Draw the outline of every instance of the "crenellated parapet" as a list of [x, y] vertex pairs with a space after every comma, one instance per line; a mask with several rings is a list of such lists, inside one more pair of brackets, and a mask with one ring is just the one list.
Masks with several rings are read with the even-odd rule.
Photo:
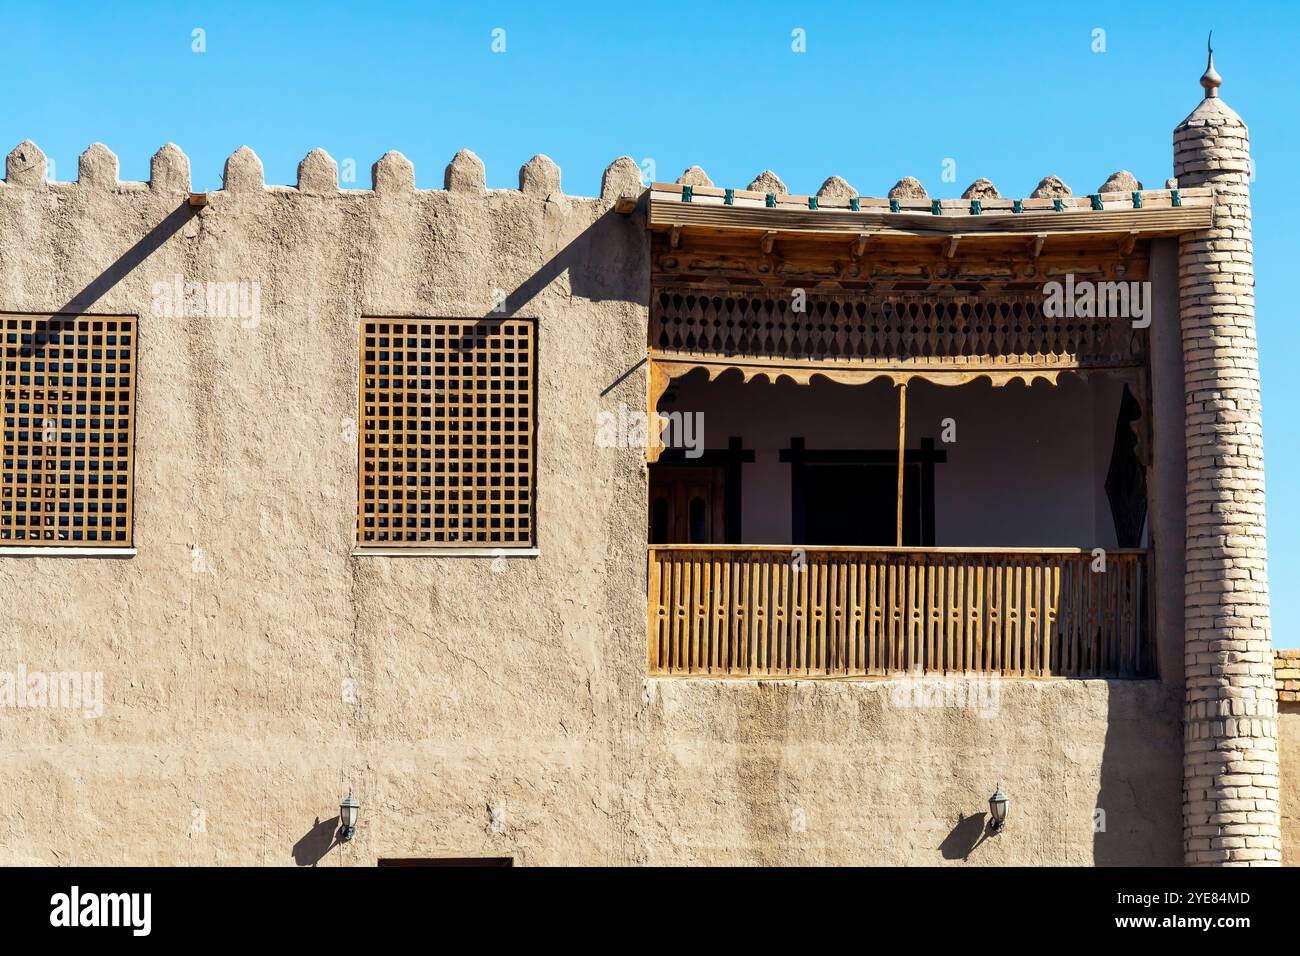
[[[152, 156], [149, 182], [119, 181], [119, 159], [105, 144], [93, 143], [79, 158], [77, 180], [73, 183], [50, 181], [46, 155], [29, 139], [15, 146], [6, 157], [4, 178], [0, 188], [34, 189], [71, 186], [123, 190], [149, 190], [187, 194], [191, 189], [190, 163], [183, 150], [168, 142]], [[295, 186], [267, 185], [262, 162], [251, 148], [243, 145], [227, 158], [223, 172], [221, 193], [250, 194], [265, 190], [294, 190], [312, 196], [365, 193], [364, 189], [340, 189], [338, 162], [320, 147], [312, 150], [299, 162]], [[488, 192], [484, 162], [469, 149], [461, 149], [446, 167], [443, 190], [416, 189], [414, 164], [397, 150], [386, 152], [371, 166], [371, 192], [384, 195], [436, 192], [483, 196]], [[562, 198], [561, 169], [546, 155], [537, 154], [520, 168], [518, 193], [546, 200]], [[579, 197], [612, 200], [639, 196], [645, 189], [638, 164], [629, 156], [621, 156], [604, 170], [600, 197]]]
[[[939, 199], [932, 196], [918, 178], [908, 175], [900, 179], [881, 196], [862, 194], [840, 175], [828, 176], [814, 195], [792, 194], [779, 174], [766, 168], [744, 188], [717, 187], [704, 169], [696, 164], [686, 169], [673, 184], [652, 184], [651, 188], [672, 191], [671, 187], [690, 187], [692, 195], [704, 197], [730, 195], [731, 200], [757, 199], [773, 208], [810, 207], [809, 199], [817, 199], [816, 208], [868, 207], [886, 204], [885, 200], [894, 200], [902, 211], [913, 209], [932, 209], [937, 200], [942, 210], [964, 208], [972, 199], [981, 202], [981, 211], [1016, 207], [1037, 208], [1031, 201], [1047, 200], [1046, 208], [1055, 208], [1054, 199], [1071, 199], [1065, 206], [1073, 207], [1079, 203], [1096, 208], [1096, 198], [1107, 204], [1117, 200], [1132, 201], [1133, 195], [1149, 192], [1128, 170], [1120, 169], [1108, 176], [1094, 191], [1075, 200], [1071, 187], [1055, 175], [1044, 176], [1029, 196], [1019, 199], [1003, 195], [992, 181], [983, 177], [977, 178], [960, 193], [960, 198]], [[1165, 185], [1164, 196], [1168, 205], [1168, 190], [1178, 190], [1178, 181], [1170, 178]]]
[[[42, 188], [72, 186], [130, 191], [147, 188], [153, 191], [187, 193], [191, 190], [190, 161], [176, 144], [167, 143], [152, 156], [149, 182], [120, 181], [118, 157], [103, 143], [93, 143], [79, 158], [76, 183], [55, 182], [48, 178], [46, 155], [29, 139], [15, 146], [6, 157], [5, 175], [0, 188]], [[313, 149], [300, 161], [294, 186], [267, 184], [261, 159], [249, 146], [240, 146], [224, 163], [221, 193], [250, 195], [264, 190], [291, 191], [318, 197], [368, 192], [363, 188], [339, 188], [339, 163], [322, 148]], [[478, 196], [512, 190], [488, 190], [484, 162], [469, 149], [459, 150], [445, 168], [443, 190], [416, 189], [414, 164], [396, 149], [386, 153], [372, 164], [370, 192], [391, 196], [412, 193], [444, 192]], [[770, 196], [773, 206], [808, 206], [812, 197], [828, 208], [848, 207], [851, 203], [876, 204], [839, 175], [829, 175], [813, 196], [792, 194], [778, 174], [767, 168], [743, 189], [729, 190], [737, 195]], [[561, 168], [545, 154], [536, 154], [519, 168], [517, 192], [546, 201], [563, 197]], [[574, 197], [617, 201], [639, 197], [650, 185], [643, 181], [640, 166], [630, 156], [621, 156], [605, 167], [599, 197]], [[906, 175], [884, 194], [886, 198], [930, 208], [931, 196], [917, 178]], [[1127, 195], [1144, 190], [1141, 183], [1125, 170], [1118, 170], [1096, 189], [1098, 194]], [[723, 195], [699, 165], [687, 168], [674, 185]], [[1038, 200], [1073, 196], [1070, 187], [1054, 175], [1045, 176], [1028, 199]], [[986, 178], [978, 178], [960, 194], [963, 200], [997, 201], [1003, 199], [996, 186]], [[945, 209], [958, 200], [942, 200]]]

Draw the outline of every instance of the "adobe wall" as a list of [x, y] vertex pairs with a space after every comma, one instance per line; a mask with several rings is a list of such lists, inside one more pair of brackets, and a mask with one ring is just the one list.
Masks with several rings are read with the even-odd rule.
[[[46, 184], [40, 155], [26, 143], [0, 187], [0, 311], [47, 313], [67, 309], [139, 316], [134, 558], [0, 558], [0, 669], [103, 671], [104, 714], [94, 720], [60, 710], [0, 709], [0, 776], [11, 811], [0, 820], [0, 863], [372, 865], [381, 857], [513, 855], [519, 863], [1176, 863], [1181, 859], [1179, 685], [1174, 682], [1008, 681], [976, 687], [973, 707], [930, 707], [901, 682], [739, 682], [645, 679], [645, 476], [643, 451], [595, 447], [595, 414], [624, 404], [643, 410], [648, 256], [643, 219], [612, 213], [615, 197], [641, 188], [630, 160], [613, 165], [601, 199], [565, 196], [550, 161], [530, 162], [517, 190], [484, 190], [482, 168], [463, 153], [448, 171], [448, 190], [414, 190], [410, 165], [393, 153], [376, 165], [374, 189], [338, 192], [332, 161], [317, 152], [304, 161], [299, 188], [262, 186], [260, 164], [245, 150], [231, 158], [224, 189], [196, 216], [185, 204], [189, 173], [178, 150], [160, 152], [151, 185], [118, 182], [111, 154], [92, 149], [78, 183]], [[539, 318], [537, 557], [492, 559], [354, 556], [358, 325], [361, 315], [487, 315], [500, 288], [510, 312]], [[152, 287], [179, 275], [189, 282], [259, 282], [259, 321], [154, 316]], [[999, 781], [1013, 801], [1008, 831], [977, 846], [987, 799]], [[351, 787], [363, 806], [354, 842], [328, 848], [339, 801]], [[1106, 832], [1094, 835], [1095, 807], [1105, 810]]]

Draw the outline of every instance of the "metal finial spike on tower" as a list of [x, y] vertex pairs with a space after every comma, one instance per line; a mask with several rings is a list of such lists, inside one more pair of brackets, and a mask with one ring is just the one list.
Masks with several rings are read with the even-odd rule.
[[1213, 67], [1212, 31], [1210, 31], [1207, 41], [1208, 60], [1206, 70], [1200, 79], [1200, 84], [1204, 88], [1206, 98], [1216, 98], [1218, 94], [1218, 89], [1222, 82], [1222, 78]]

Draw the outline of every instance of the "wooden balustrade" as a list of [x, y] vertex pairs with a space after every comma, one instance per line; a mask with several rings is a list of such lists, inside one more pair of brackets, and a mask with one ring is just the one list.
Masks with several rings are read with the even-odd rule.
[[1074, 549], [879, 548], [720, 545], [666, 545], [649, 547], [649, 673], [653, 675], [740, 677], [850, 677], [899, 674], [991, 674], [1034, 677], [1153, 677], [1154, 654], [1147, 614], [1149, 579], [1146, 551], [1125, 549], [1106, 552], [1105, 572], [1093, 570], [1093, 553]]
[[1044, 294], [959, 295], [909, 294], [864, 296], [810, 292], [804, 312], [796, 312], [789, 296], [769, 293], [662, 287], [651, 300], [649, 347], [666, 358], [683, 355], [808, 362], [850, 367], [887, 366], [954, 369], [968, 368], [985, 369], [1024, 365], [1039, 368], [1074, 368], [1095, 365], [1141, 365], [1145, 354], [1145, 336], [1127, 319], [1115, 317], [1048, 318], [1044, 313]]

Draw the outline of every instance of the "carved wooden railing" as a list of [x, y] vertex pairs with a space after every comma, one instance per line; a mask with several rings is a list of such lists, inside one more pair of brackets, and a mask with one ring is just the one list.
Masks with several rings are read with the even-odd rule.
[[665, 286], [652, 297], [649, 346], [666, 358], [681, 356], [715, 356], [743, 360], [821, 363], [854, 366], [890, 365], [946, 368], [1016, 366], [1068, 368], [1142, 364], [1146, 338], [1125, 318], [1048, 317], [1044, 312], [1044, 295], [1015, 293], [973, 295], [920, 293], [866, 296], [808, 293], [805, 312], [795, 311], [790, 293], [700, 290]]
[[849, 677], [906, 673], [1089, 677], [1153, 677], [1154, 655], [1149, 633], [1147, 552], [1138, 549], [1106, 552], [1103, 572], [1094, 553], [1075, 549], [809, 548], [739, 545], [669, 545], [649, 547], [649, 672], [653, 675], [741, 677]]

